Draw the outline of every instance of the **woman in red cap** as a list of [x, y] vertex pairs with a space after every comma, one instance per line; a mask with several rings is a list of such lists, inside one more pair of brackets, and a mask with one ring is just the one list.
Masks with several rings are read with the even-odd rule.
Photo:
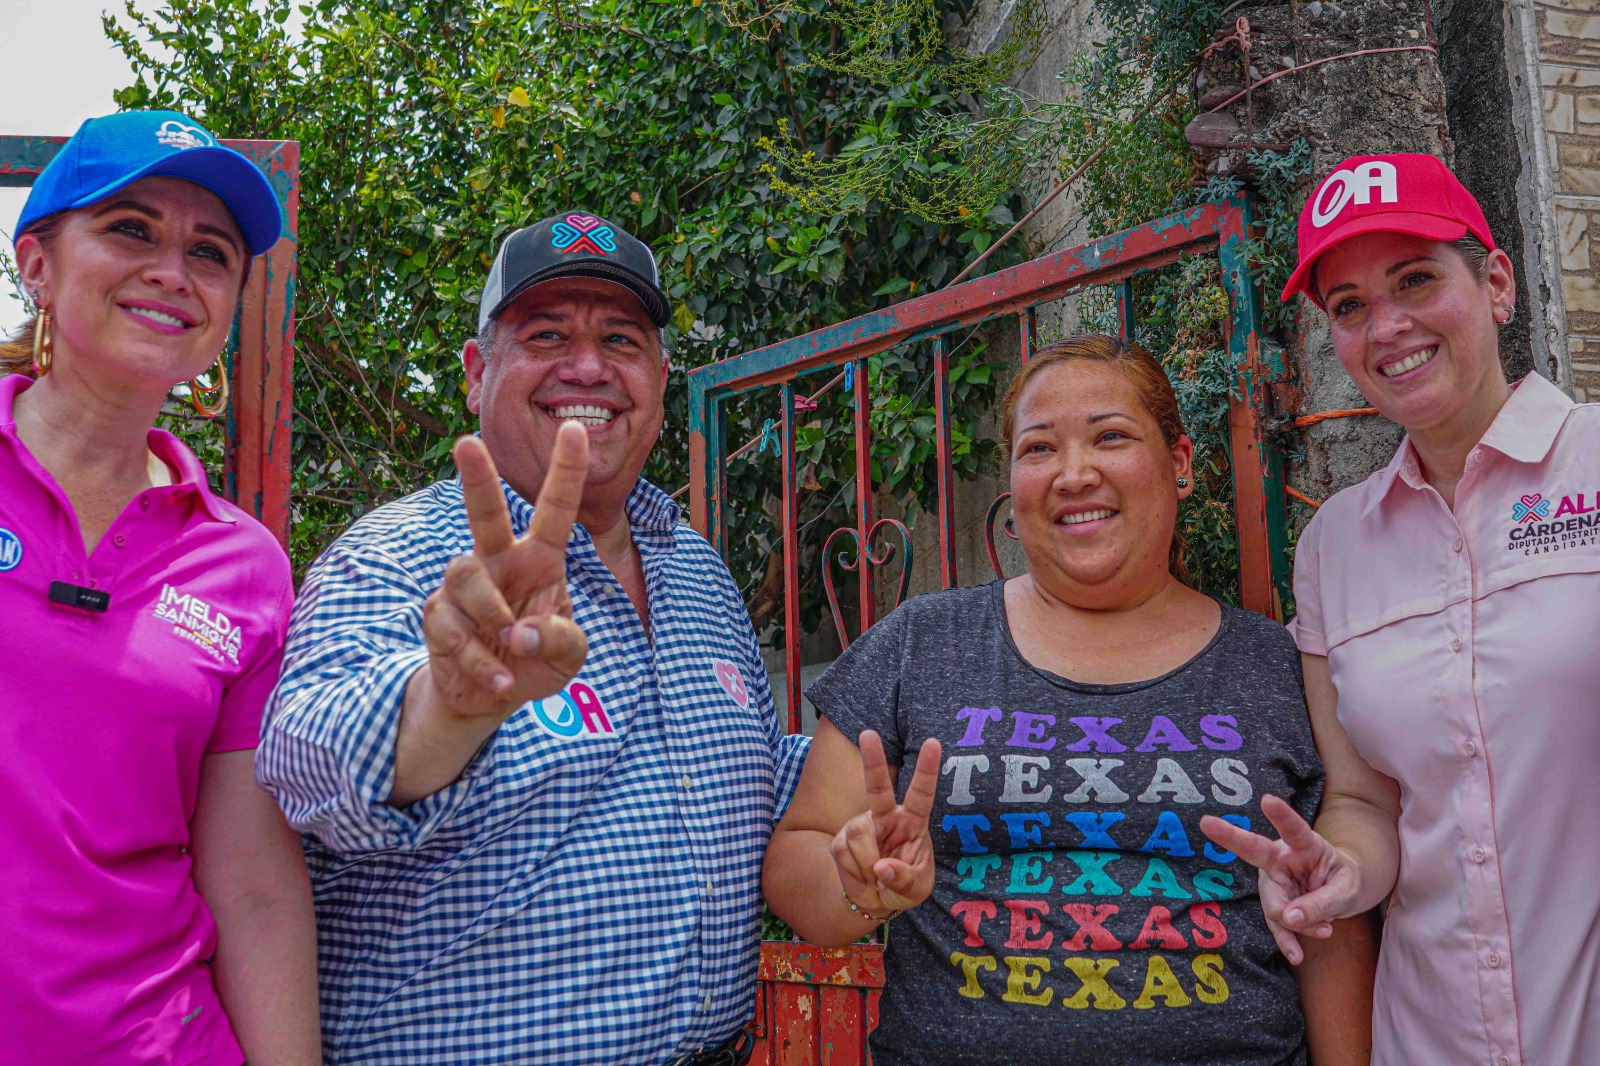
[[1298, 961], [1302, 937], [1326, 937], [1329, 922], [1388, 902], [1374, 1005], [1375, 1064], [1600, 1064], [1600, 826], [1595, 758], [1600, 752], [1600, 654], [1600, 408], [1578, 404], [1536, 373], [1511, 385], [1502, 371], [1497, 331], [1515, 315], [1512, 264], [1495, 244], [1477, 202], [1437, 159], [1416, 154], [1350, 158], [1320, 185], [1300, 216], [1298, 265], [1283, 296], [1304, 292], [1328, 314], [1335, 354], [1365, 397], [1408, 434], [1388, 467], [1328, 500], [1302, 534], [1296, 555], [1294, 632], [1301, 651], [1313, 728], [1327, 772], [1326, 796], [1314, 830], [1276, 798], [1262, 801], [1280, 841], [1208, 818], [1206, 834], [1261, 868], [1263, 908], [1285, 955]]
[[186, 380], [200, 413], [218, 415], [227, 399], [222, 358], [250, 262], [277, 242], [282, 223], [276, 195], [259, 170], [184, 114], [135, 110], [88, 121], [39, 175], [14, 232], [17, 267], [39, 313], [21, 335], [1, 345], [0, 429], [0, 745], [6, 765], [0, 776], [0, 1066], [130, 1066], [136, 1064], [303, 1066], [321, 1058], [310, 886], [297, 837], [252, 775], [261, 711], [277, 676], [292, 598], [290, 564], [270, 532], [214, 493], [194, 453], [153, 424], [173, 388]]

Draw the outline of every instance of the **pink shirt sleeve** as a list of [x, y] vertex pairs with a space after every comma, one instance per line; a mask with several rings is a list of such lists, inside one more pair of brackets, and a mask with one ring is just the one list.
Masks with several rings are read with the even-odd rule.
[[293, 601], [293, 588], [286, 560], [283, 567], [284, 579], [265, 638], [257, 641], [255, 653], [234, 680], [224, 689], [216, 723], [206, 749], [206, 754], [255, 749], [259, 744], [262, 715], [270, 695], [278, 680]]
[[1300, 651], [1305, 654], [1325, 657], [1328, 653], [1324, 629], [1318, 568], [1319, 561], [1321, 524], [1314, 516], [1301, 535], [1296, 547], [1293, 584], [1296, 612], [1288, 627]]

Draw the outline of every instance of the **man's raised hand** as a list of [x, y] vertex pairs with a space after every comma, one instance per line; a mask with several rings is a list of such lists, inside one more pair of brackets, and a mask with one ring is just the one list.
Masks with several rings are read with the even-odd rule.
[[524, 703], [559, 692], [581, 668], [587, 655], [587, 637], [572, 619], [566, 584], [565, 548], [581, 502], [587, 468], [588, 438], [582, 424], [566, 422], [560, 428], [527, 535], [515, 538], [496, 467], [481, 439], [464, 436], [452, 450], [461, 477], [464, 502], [474, 547], [471, 553], [455, 557], [447, 564], [443, 585], [426, 601], [423, 620], [432, 688], [442, 708], [464, 719], [505, 719]]
[[1332, 922], [1359, 913], [1360, 871], [1347, 855], [1314, 830], [1299, 814], [1277, 796], [1263, 795], [1261, 808], [1281, 837], [1276, 841], [1209, 815], [1201, 818], [1200, 829], [1213, 843], [1246, 861], [1259, 870], [1258, 891], [1266, 921], [1283, 955], [1296, 966], [1305, 958], [1297, 934], [1323, 939], [1332, 936]]
[[877, 732], [864, 729], [858, 738], [869, 810], [848, 821], [835, 837], [830, 847], [847, 897], [866, 913], [877, 915], [908, 909], [921, 903], [931, 894], [935, 873], [933, 847], [928, 825], [939, 772], [941, 749], [938, 739], [926, 739], [920, 750], [915, 771], [903, 804], [897, 804], [882, 744]]

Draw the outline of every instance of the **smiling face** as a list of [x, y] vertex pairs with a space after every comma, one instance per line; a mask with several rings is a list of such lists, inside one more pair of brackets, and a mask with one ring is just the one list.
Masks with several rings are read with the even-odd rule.
[[216, 360], [226, 344], [249, 255], [231, 214], [216, 195], [192, 182], [159, 176], [138, 181], [99, 203], [66, 213], [47, 241], [30, 231], [16, 242], [22, 282], [53, 315], [55, 372], [92, 382], [100, 393], [164, 395], [174, 384], [201, 374]]
[[1189, 477], [1193, 446], [1185, 435], [1169, 447], [1156, 420], [1128, 375], [1112, 364], [1076, 358], [1038, 370], [1017, 398], [1012, 421], [1011, 487], [1014, 522], [1034, 579], [1069, 604], [1095, 609], [1118, 606], [1154, 592], [1171, 579], [1168, 564], [1179, 499], [1190, 491], [1177, 485], [1177, 479]]
[[639, 299], [623, 286], [593, 278], [565, 278], [537, 284], [517, 298], [496, 320], [494, 353], [482, 352], [476, 341], [467, 341], [463, 354], [468, 386], [467, 407], [480, 416], [482, 435], [502, 476], [526, 499], [534, 499], [543, 481], [560, 422], [573, 418], [585, 423], [589, 434], [589, 469], [581, 520], [592, 532], [615, 521], [661, 432], [666, 371], [657, 331]]
[[1515, 301], [1510, 262], [1502, 251], [1491, 252], [1481, 278], [1461, 253], [1448, 244], [1402, 234], [1374, 233], [1353, 237], [1333, 247], [1318, 259], [1314, 279], [1328, 310], [1335, 354], [1361, 392], [1382, 414], [1416, 434], [1461, 432], [1481, 435], [1504, 399], [1506, 387], [1498, 351], [1497, 322]]

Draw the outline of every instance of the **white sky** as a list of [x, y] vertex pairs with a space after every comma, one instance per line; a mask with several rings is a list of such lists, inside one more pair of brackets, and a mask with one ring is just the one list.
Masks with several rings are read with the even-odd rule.
[[[101, 11], [122, 11], [121, 0], [0, 0], [0, 135], [71, 135], [83, 120], [117, 110], [111, 93], [133, 81], [130, 67], [102, 32]], [[11, 233], [25, 201], [27, 189], [0, 188], [0, 244], [9, 255]], [[8, 332], [22, 322], [25, 312], [7, 279], [0, 277], [0, 330]], [[155, 6], [141, 1], [141, 10]]]

